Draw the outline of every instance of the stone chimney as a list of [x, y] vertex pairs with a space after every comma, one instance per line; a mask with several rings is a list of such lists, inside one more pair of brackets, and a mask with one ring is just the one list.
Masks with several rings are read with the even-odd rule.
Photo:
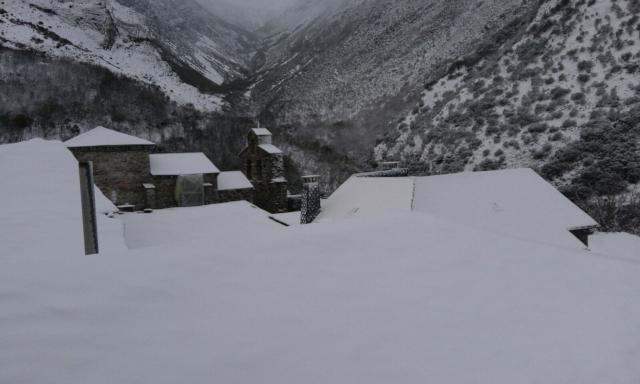
[[301, 224], [307, 224], [312, 223], [315, 218], [319, 215], [321, 207], [320, 201], [321, 197], [319, 185], [319, 175], [302, 176], [303, 186], [301, 206]]

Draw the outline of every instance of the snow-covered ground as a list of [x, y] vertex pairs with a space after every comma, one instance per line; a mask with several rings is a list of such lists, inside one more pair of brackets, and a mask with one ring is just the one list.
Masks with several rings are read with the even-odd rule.
[[[0, 147], [0, 174], [3, 184], [0, 200], [0, 382], [5, 383], [290, 383], [392, 383], [637, 383], [640, 379], [640, 259], [631, 257], [640, 240], [626, 235], [596, 235], [593, 251], [556, 247], [447, 222], [426, 213], [407, 210], [288, 228], [252, 217], [238, 231], [224, 228], [226, 220], [243, 220], [219, 214], [206, 223], [204, 210], [176, 210], [124, 216], [126, 223], [142, 226], [141, 237], [159, 236], [154, 227], [173, 233], [167, 241], [132, 250], [120, 249], [89, 257], [82, 255], [77, 169], [71, 156], [60, 142], [33, 141]], [[120, 239], [100, 224], [101, 238], [115, 246]], [[154, 223], [155, 218], [182, 216], [183, 222]], [[223, 206], [231, 216], [248, 203]], [[109, 225], [122, 222], [119, 215], [110, 220]], [[99, 211], [110, 210], [104, 200]]]
[[125, 237], [127, 245], [133, 249], [137, 248], [179, 243], [187, 244], [204, 240], [211, 242], [227, 243], [245, 232], [248, 237], [258, 232], [269, 232], [283, 228], [283, 225], [268, 218], [270, 214], [244, 201], [235, 202], [198, 207], [184, 208], [175, 208], [156, 211], [152, 214], [137, 213], [122, 215], [125, 225]]

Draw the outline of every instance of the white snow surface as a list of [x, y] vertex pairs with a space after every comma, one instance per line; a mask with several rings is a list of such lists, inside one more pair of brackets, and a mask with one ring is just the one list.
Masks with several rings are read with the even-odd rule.
[[155, 146], [155, 143], [130, 135], [119, 132], [100, 126], [93, 129], [66, 141], [65, 144], [68, 148], [82, 147], [113, 146], [120, 146], [145, 145]]
[[181, 175], [204, 174], [213, 174], [221, 172], [203, 153], [197, 153], [179, 153], [157, 154], [152, 154], [149, 156], [150, 162], [150, 173], [155, 176], [172, 176]]
[[640, 237], [625, 233], [596, 233], [595, 235], [590, 237], [590, 247], [592, 251], [604, 254], [615, 255], [618, 257], [633, 259], [640, 261]]
[[321, 212], [315, 222], [347, 218], [359, 215], [368, 215], [391, 211], [411, 211], [414, 185], [412, 178], [393, 177], [389, 178], [377, 177], [362, 177], [354, 175], [344, 183], [323, 203]]
[[253, 128], [252, 130], [254, 134], [255, 134], [258, 136], [269, 136], [273, 135], [271, 133], [268, 129], [264, 128]]
[[[3, 182], [0, 194], [0, 258], [9, 257], [19, 257], [40, 254], [56, 258], [63, 255], [84, 254], [82, 231], [82, 214], [79, 194], [80, 190], [78, 165], [75, 158], [61, 142], [35, 139], [30, 141], [14, 144], [0, 145], [0, 176]], [[98, 221], [99, 237], [105, 249], [123, 250], [122, 224], [103, 215], [116, 209], [97, 187], [95, 193]]]
[[259, 147], [260, 148], [266, 152], [270, 154], [282, 154], [283, 152], [277, 147], [271, 144], [260, 144]]
[[[156, 243], [136, 250], [116, 250], [95, 256], [82, 256], [77, 168], [71, 153], [59, 142], [34, 141], [0, 147], [0, 176], [5, 186], [20, 186], [20, 193], [0, 192], [0, 331], [0, 383], [29, 383], [265, 383], [521, 383], [632, 384], [640, 381], [640, 261], [603, 250], [594, 251], [550, 245], [453, 223], [434, 215], [407, 210], [287, 228], [274, 223], [263, 229], [249, 218], [237, 231], [225, 230], [229, 220], [243, 221], [237, 213], [252, 208], [244, 202], [210, 208], [229, 209], [227, 215], [192, 208], [123, 215], [131, 234], [130, 219], [155, 221], [164, 216], [171, 219], [160, 234], [143, 225], [149, 236], [165, 237], [171, 230], [183, 237]], [[613, 234], [609, 250], [633, 252], [639, 240], [618, 242]]]
[[596, 222], [531, 169], [510, 169], [497, 171], [471, 172], [423, 177], [373, 177], [354, 175], [332, 194], [324, 204], [316, 222], [348, 218], [356, 215], [409, 210], [431, 214], [448, 221], [483, 229], [491, 229], [504, 235], [572, 247], [583, 246], [568, 230], [598, 226]]
[[275, 214], [273, 214], [270, 216], [279, 222], [283, 223], [289, 226], [301, 225], [300, 220], [301, 222], [301, 214], [300, 210], [295, 212], [290, 212]]
[[185, 208], [174, 208], [155, 211], [151, 214], [141, 213], [123, 214], [126, 243], [129, 248], [133, 249], [168, 244], [183, 243], [187, 245], [198, 241], [217, 242], [224, 243], [231, 240], [245, 232], [249, 234], [282, 228], [281, 225], [271, 220], [268, 213], [245, 201]]
[[596, 222], [531, 169], [510, 169], [497, 171], [471, 172], [415, 178], [415, 195], [413, 205], [415, 210], [436, 215], [458, 223], [469, 225], [479, 228], [490, 228], [506, 235], [566, 245], [580, 245], [577, 240], [566, 230], [597, 226]]
[[246, 177], [241, 171], [227, 171], [225, 172], [221, 172], [218, 176], [218, 190], [224, 191], [225, 190], [248, 189], [254, 188], [250, 181]]

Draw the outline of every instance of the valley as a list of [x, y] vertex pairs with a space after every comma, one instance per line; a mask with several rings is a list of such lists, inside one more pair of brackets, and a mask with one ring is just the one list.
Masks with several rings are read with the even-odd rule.
[[354, 172], [375, 169], [382, 160], [398, 160], [417, 175], [531, 166], [594, 216], [616, 228], [640, 228], [636, 216], [622, 213], [638, 209], [640, 172], [640, 3], [636, 0], [392, 0], [334, 0], [321, 5], [313, 1], [303, 2], [263, 24], [235, 25], [194, 1], [102, 0], [98, 1], [0, 0], [0, 142], [14, 142], [32, 137], [65, 138], [99, 124], [153, 139], [170, 150], [202, 150], [222, 167], [237, 168], [233, 155], [241, 149], [245, 130], [259, 122], [273, 131], [277, 144], [288, 153], [288, 168], [293, 179], [304, 173], [321, 173], [327, 194]]

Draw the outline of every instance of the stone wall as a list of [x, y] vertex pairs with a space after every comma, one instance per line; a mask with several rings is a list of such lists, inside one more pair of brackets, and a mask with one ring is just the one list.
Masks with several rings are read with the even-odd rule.
[[301, 206], [301, 224], [308, 224], [313, 222], [320, 212], [321, 206], [321, 195], [318, 181], [320, 176], [305, 176], [303, 179], [303, 186]]
[[244, 200], [253, 203], [254, 201], [254, 191], [253, 187], [248, 189], [226, 190], [222, 191], [218, 191], [218, 202], [222, 203], [236, 201], [240, 201]]
[[[72, 152], [79, 161], [91, 161], [93, 165], [95, 183], [105, 195], [117, 205], [132, 204], [135, 210], [141, 210], [146, 208], [159, 209], [169, 208], [179, 206], [175, 195], [178, 176], [152, 176], [150, 172], [149, 155], [154, 147], [148, 146], [112, 146], [104, 147], [70, 148]], [[246, 200], [254, 203], [255, 189], [250, 189], [218, 191], [218, 174], [205, 174], [203, 178], [205, 185], [204, 204]], [[282, 204], [271, 204], [270, 200], [275, 198], [283, 201], [286, 211], [286, 183], [281, 187], [275, 187], [270, 183], [264, 183], [264, 201], [269, 203], [267, 210], [276, 209], [272, 212], [283, 212]], [[262, 175], [269, 177], [277, 173], [282, 167], [279, 160], [273, 160], [264, 154], [259, 157], [262, 164]], [[155, 189], [145, 189], [142, 184], [153, 184]], [[272, 167], [275, 161], [276, 168]]]
[[256, 189], [254, 203], [261, 208], [272, 213], [282, 213], [288, 211], [287, 200], [287, 184], [285, 180], [281, 182], [261, 183], [256, 185], [255, 188]]
[[285, 178], [284, 165], [284, 155], [281, 153], [270, 153], [260, 148], [258, 144], [258, 140], [250, 134], [247, 148], [241, 155], [241, 159], [244, 166], [244, 172], [255, 187], [254, 203], [261, 208], [273, 213], [287, 212], [287, 182]]
[[156, 206], [150, 208], [157, 209], [163, 209], [177, 206], [177, 202], [175, 198], [176, 184], [177, 180], [177, 176], [153, 176], [153, 181], [152, 181], [156, 188]]
[[146, 194], [142, 184], [153, 182], [149, 172], [149, 153], [153, 147], [147, 146], [114, 146], [110, 147], [69, 148], [79, 161], [91, 161], [93, 165], [95, 183], [108, 199], [112, 200], [116, 205], [133, 204], [137, 210], [144, 209], [146, 200]]

